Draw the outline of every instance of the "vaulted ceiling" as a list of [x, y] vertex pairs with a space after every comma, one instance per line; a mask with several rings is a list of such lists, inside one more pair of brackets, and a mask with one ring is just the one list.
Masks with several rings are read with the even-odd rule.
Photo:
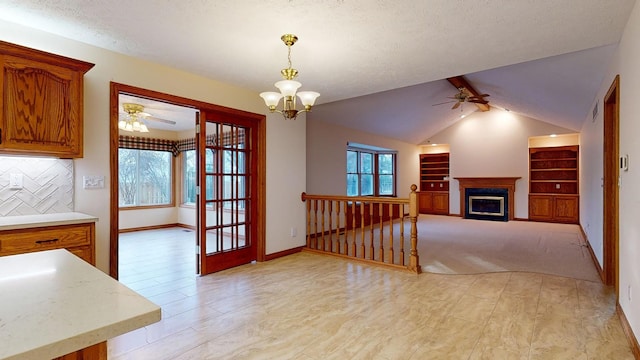
[[[462, 74], [480, 92], [490, 94], [489, 104], [577, 131], [589, 112], [604, 72], [614, 52], [635, 0], [498, 0], [474, 1], [430, 0], [304, 0], [184, 1], [124, 0], [100, 1], [70, 0], [0, 0], [0, 18], [122, 53], [178, 68], [259, 92], [273, 90], [281, 69], [287, 66], [286, 48], [279, 39], [283, 33], [295, 33], [300, 39], [292, 48], [292, 66], [298, 69], [302, 90], [314, 90], [322, 93], [308, 120], [320, 119], [418, 144], [450, 124], [460, 113], [459, 109], [451, 110], [449, 105], [431, 106], [455, 95], [456, 89], [444, 79]], [[463, 111], [473, 111], [473, 104], [465, 104]]]

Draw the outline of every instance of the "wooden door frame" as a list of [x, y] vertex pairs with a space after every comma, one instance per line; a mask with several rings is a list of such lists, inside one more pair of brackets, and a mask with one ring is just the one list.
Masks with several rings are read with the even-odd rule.
[[617, 74], [603, 100], [603, 214], [603, 281], [605, 285], [613, 286], [617, 295], [619, 295], [619, 179], [619, 122], [620, 76]]
[[258, 192], [254, 201], [259, 215], [255, 222], [257, 237], [257, 261], [265, 261], [266, 255], [265, 239], [266, 217], [266, 115], [258, 114], [217, 105], [159, 92], [114, 82], [110, 82], [110, 149], [109, 153], [110, 159], [110, 231], [109, 264], [109, 275], [118, 280], [119, 221], [118, 156], [119, 135], [118, 126], [118, 117], [119, 111], [118, 94], [123, 93], [135, 96], [154, 100], [180, 106], [190, 107], [201, 110], [226, 114], [252, 120], [257, 122], [258, 140], [256, 151], [258, 158], [258, 170], [255, 176], [258, 183]]

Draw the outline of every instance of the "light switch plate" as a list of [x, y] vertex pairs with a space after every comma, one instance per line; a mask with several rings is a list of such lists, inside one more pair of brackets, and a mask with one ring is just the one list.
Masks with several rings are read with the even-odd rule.
[[17, 173], [10, 173], [9, 182], [9, 189], [16, 190], [24, 189], [23, 188], [23, 174]]
[[86, 189], [100, 189], [104, 188], [104, 176], [83, 176], [83, 188]]

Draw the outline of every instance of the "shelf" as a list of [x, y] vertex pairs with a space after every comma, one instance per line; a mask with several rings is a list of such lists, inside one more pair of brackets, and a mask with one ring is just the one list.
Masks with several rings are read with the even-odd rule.
[[[448, 195], [449, 189], [449, 153], [441, 153], [437, 154], [419, 154], [420, 185], [419, 188], [421, 192], [431, 194], [439, 193]], [[446, 201], [442, 201], [443, 208], [441, 209], [444, 213], [448, 213], [448, 200]], [[431, 207], [424, 203], [422, 207], [425, 212], [430, 213], [434, 209], [428, 210], [424, 210]], [[433, 200], [426, 201], [426, 197], [422, 200], [432, 204]], [[444, 208], [444, 204], [446, 204], [446, 209]]]
[[[579, 189], [578, 180], [578, 146], [561, 146], [563, 147], [529, 148], [530, 156], [529, 163], [530, 167], [529, 192], [531, 196], [553, 196], [553, 200], [557, 196], [578, 196]], [[530, 208], [530, 216], [536, 217], [535, 213], [540, 210], [541, 202], [539, 202], [534, 206]], [[556, 221], [553, 216], [546, 220], [552, 221]], [[552, 200], [545, 200], [550, 204]]]

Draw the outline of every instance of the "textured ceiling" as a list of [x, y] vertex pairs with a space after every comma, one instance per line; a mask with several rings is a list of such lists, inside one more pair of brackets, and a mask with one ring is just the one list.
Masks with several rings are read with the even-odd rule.
[[[397, 115], [385, 118], [408, 130], [393, 136], [413, 142], [420, 142], [426, 137], [407, 132], [418, 117], [432, 121], [421, 133], [428, 135], [447, 124], [439, 108], [430, 105], [452, 93], [440, 79], [469, 73], [469, 80], [479, 91], [491, 93], [491, 104], [505, 107], [574, 129], [580, 129], [578, 114], [587, 114], [584, 102], [590, 103], [601, 80], [602, 73], [590, 74], [591, 70], [604, 68], [613, 50], [609, 47], [587, 52], [581, 51], [618, 42], [635, 0], [494, 0], [474, 1], [452, 0], [395, 0], [250, 0], [236, 1], [74, 0], [0, 0], [0, 18], [137, 57], [179, 68], [259, 92], [272, 89], [286, 63], [286, 48], [279, 39], [282, 34], [292, 32], [301, 39], [292, 49], [293, 66], [299, 70], [303, 90], [315, 90], [321, 93], [318, 105], [399, 88], [405, 97], [429, 104], [429, 110], [406, 109], [406, 114], [385, 104], [371, 100], [378, 112]], [[570, 58], [558, 57], [534, 62], [529, 66], [523, 63], [573, 52]], [[588, 82], [590, 94], [575, 92]], [[554, 85], [540, 84], [546, 80], [555, 80]], [[578, 97], [576, 105], [566, 101]], [[410, 93], [412, 89], [423, 93]]]

